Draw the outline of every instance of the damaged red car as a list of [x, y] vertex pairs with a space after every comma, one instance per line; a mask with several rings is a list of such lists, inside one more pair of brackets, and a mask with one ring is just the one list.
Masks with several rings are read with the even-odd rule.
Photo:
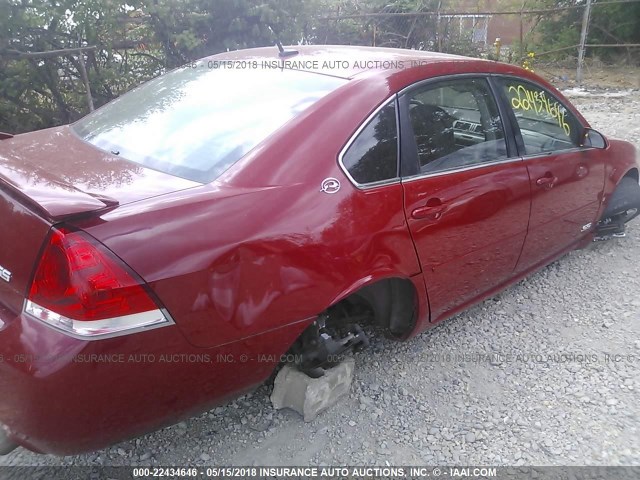
[[637, 215], [640, 204], [637, 150], [628, 142], [606, 138], [594, 130], [561, 93], [536, 75], [512, 65], [435, 53], [373, 48], [303, 46], [280, 54], [274, 47], [215, 55], [165, 74], [110, 103], [72, 125], [14, 136], [2, 133], [0, 144], [0, 451], [5, 454], [20, 445], [37, 452], [69, 454], [98, 449], [198, 414], [262, 384], [283, 359], [293, 359], [303, 372], [319, 377], [337, 355], [367, 346], [366, 324], [381, 328], [391, 337], [402, 341], [501, 290], [570, 251], [595, 240], [624, 235], [624, 224]]

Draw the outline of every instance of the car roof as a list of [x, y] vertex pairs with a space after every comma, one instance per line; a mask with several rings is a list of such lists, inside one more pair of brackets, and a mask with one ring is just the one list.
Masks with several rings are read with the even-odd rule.
[[262, 68], [286, 68], [334, 76], [347, 79], [351, 79], [364, 73], [375, 72], [387, 77], [399, 71], [431, 64], [455, 62], [463, 62], [467, 64], [481, 64], [485, 66], [496, 63], [485, 60], [436, 52], [390, 48], [334, 45], [299, 45], [284, 47], [286, 51], [299, 52], [281, 59], [277, 46], [265, 47], [226, 52], [206, 58], [211, 61], [230, 62], [225, 68], [239, 68], [243, 69]]

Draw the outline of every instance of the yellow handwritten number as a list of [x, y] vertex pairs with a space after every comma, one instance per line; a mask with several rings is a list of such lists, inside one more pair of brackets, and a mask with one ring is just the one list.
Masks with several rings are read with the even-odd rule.
[[516, 94], [511, 99], [511, 104], [514, 109], [526, 111], [531, 111], [540, 114], [544, 112], [557, 121], [559, 125], [568, 137], [571, 133], [570, 125], [565, 121], [566, 112], [565, 108], [556, 101], [549, 99], [546, 95], [544, 91], [538, 91], [527, 89], [524, 85], [512, 86], [508, 88], [508, 92]]

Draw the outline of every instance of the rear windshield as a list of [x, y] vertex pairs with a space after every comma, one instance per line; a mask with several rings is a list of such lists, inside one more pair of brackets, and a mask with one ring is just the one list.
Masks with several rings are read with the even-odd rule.
[[150, 168], [198, 182], [207, 183], [213, 180], [257, 145], [295, 116], [323, 97], [344, 84], [346, 80], [329, 76], [291, 70], [269, 69], [253, 70], [209, 69], [206, 60], [195, 67], [185, 67], [161, 76], [122, 96], [73, 124], [74, 131], [85, 140], [98, 147]]

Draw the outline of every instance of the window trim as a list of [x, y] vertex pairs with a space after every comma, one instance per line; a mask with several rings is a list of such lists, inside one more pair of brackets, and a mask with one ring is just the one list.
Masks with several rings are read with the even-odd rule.
[[522, 157], [511, 157], [506, 159], [466, 166], [455, 169], [453, 169], [414, 175], [405, 177], [402, 180], [403, 183], [407, 183], [434, 177], [459, 173], [472, 170], [504, 164], [522, 162], [524, 161]]
[[[408, 112], [407, 102], [412, 92], [424, 86], [450, 81], [480, 79], [485, 81], [487, 88], [495, 103], [501, 118], [502, 127], [507, 151], [507, 158], [499, 160], [454, 168], [435, 172], [423, 173], [417, 171], [404, 175], [400, 178], [403, 183], [437, 176], [450, 174], [507, 163], [523, 161], [513, 140], [515, 133], [511, 125], [511, 118], [506, 116], [512, 112], [504, 111], [501, 96], [495, 90], [490, 73], [464, 73], [453, 75], [443, 75], [418, 81], [402, 89], [398, 94], [399, 102], [402, 107], [401, 117], [405, 120], [401, 125], [401, 140], [410, 137], [413, 148], [417, 149], [410, 123], [407, 122]], [[403, 172], [407, 170], [404, 157], [400, 157], [401, 167]], [[417, 169], [418, 161], [416, 157], [415, 162], [411, 162], [413, 169]]]
[[533, 159], [543, 157], [559, 155], [584, 151], [596, 147], [580, 146], [575, 146], [571, 148], [562, 150], [552, 150], [545, 152], [538, 152], [530, 154], [526, 154], [526, 149], [520, 127], [517, 121], [513, 107], [512, 107], [506, 94], [503, 81], [510, 79], [527, 84], [533, 85], [543, 91], [566, 109], [573, 116], [577, 123], [583, 130], [587, 128], [574, 113], [574, 109], [571, 108], [546, 87], [533, 80], [527, 78], [525, 79], [515, 75], [503, 74], [492, 74], [490, 78], [490, 83], [495, 84], [495, 88], [498, 94], [497, 96], [500, 103], [502, 103], [506, 111], [516, 143], [518, 154], [524, 160]]
[[449, 75], [440, 75], [424, 79], [407, 86], [398, 92], [399, 97], [405, 96], [410, 93], [412, 90], [420, 88], [431, 83], [437, 83], [450, 80], [458, 80], [479, 78], [483, 78], [487, 79], [490, 75], [489, 73], [475, 73], [464, 73]]
[[[400, 164], [401, 160], [400, 137], [401, 133], [400, 126], [398, 95], [395, 94], [384, 100], [360, 125], [341, 150], [338, 156], [338, 164], [343, 172], [354, 186], [360, 190], [366, 190], [382, 186], [400, 183]], [[344, 164], [344, 157], [351, 146], [362, 132], [367, 128], [370, 123], [381, 111], [394, 102], [396, 118], [396, 148], [396, 176], [390, 179], [366, 183], [359, 183], [354, 179]]]

